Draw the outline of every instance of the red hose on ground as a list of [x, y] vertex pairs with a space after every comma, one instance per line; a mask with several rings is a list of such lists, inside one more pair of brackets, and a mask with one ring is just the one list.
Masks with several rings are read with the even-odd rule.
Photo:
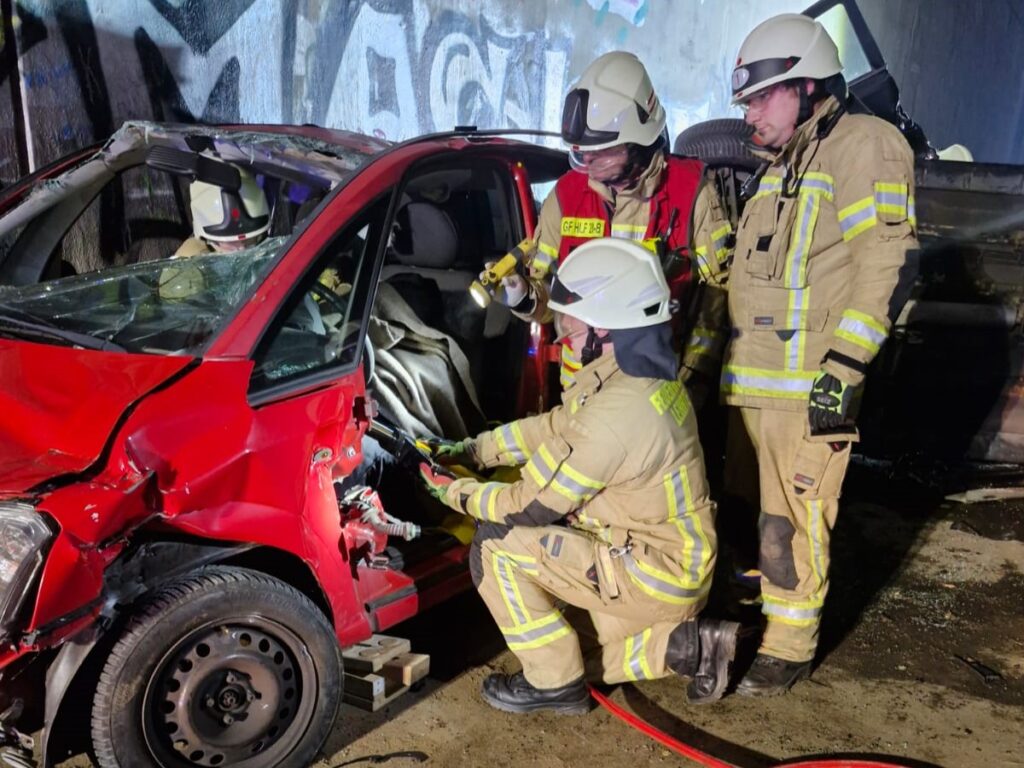
[[[616, 717], [666, 747], [707, 768], [739, 768], [733, 764], [725, 762], [678, 740], [651, 725], [637, 716], [623, 709], [611, 701], [592, 686], [588, 686], [591, 694], [599, 704]], [[900, 764], [838, 758], [839, 759], [815, 760], [785, 764], [785, 768], [906, 768]]]

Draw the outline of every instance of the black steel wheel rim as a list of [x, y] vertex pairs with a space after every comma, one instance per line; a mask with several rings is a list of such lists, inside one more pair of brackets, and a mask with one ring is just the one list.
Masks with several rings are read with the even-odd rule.
[[141, 715], [146, 743], [156, 765], [166, 768], [232, 766], [236, 768], [267, 768], [280, 764], [305, 734], [315, 710], [317, 690], [316, 666], [304, 642], [291, 630], [263, 616], [247, 616], [212, 622], [187, 633], [173, 645], [156, 666], [146, 682]]

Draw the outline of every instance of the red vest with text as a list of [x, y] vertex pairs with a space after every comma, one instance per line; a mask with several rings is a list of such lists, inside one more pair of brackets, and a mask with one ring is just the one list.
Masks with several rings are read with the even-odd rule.
[[[666, 157], [666, 165], [659, 185], [650, 201], [650, 212], [646, 231], [642, 238], [664, 237], [671, 223], [667, 246], [671, 250], [676, 250], [688, 257], [690, 215], [702, 177], [704, 166], [698, 159]], [[562, 221], [558, 263], [562, 263], [567, 255], [578, 246], [595, 237], [610, 236], [612, 211], [609, 204], [589, 186], [587, 174], [572, 172], [562, 176], [556, 184], [555, 189], [561, 212]], [[692, 277], [692, 270], [687, 259], [687, 265], [669, 281], [672, 297], [680, 301]], [[576, 227], [566, 225], [567, 219], [604, 221], [604, 226]]]

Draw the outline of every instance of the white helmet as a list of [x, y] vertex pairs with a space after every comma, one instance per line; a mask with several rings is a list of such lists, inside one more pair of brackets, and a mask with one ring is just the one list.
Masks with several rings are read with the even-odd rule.
[[559, 267], [551, 288], [549, 307], [554, 311], [574, 317], [591, 327], [612, 330], [641, 328], [667, 322], [671, 319], [669, 287], [659, 262], [653, 253], [636, 243], [624, 239], [600, 238], [591, 240], [572, 251]]
[[630, 53], [615, 51], [604, 54], [589, 65], [565, 97], [563, 109], [561, 134], [564, 141], [574, 150], [594, 151], [628, 143], [650, 146], [661, 136], [666, 124], [666, 113], [654, 90], [646, 69], [636, 56]]
[[195, 236], [211, 242], [246, 242], [258, 238], [267, 232], [270, 226], [270, 212], [265, 194], [251, 173], [238, 168], [242, 182], [237, 192], [201, 181], [193, 181], [190, 186], [190, 202]]
[[767, 19], [752, 30], [741, 45], [736, 64], [732, 74], [732, 105], [740, 104], [754, 94], [774, 84], [795, 79], [825, 79], [842, 72], [842, 66], [837, 47], [821, 23], [803, 14], [786, 13]]

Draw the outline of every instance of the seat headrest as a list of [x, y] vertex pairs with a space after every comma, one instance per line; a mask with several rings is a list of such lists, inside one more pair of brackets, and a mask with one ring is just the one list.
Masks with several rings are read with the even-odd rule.
[[447, 213], [432, 203], [422, 202], [409, 202], [398, 210], [391, 246], [397, 262], [407, 266], [441, 269], [449, 269], [456, 260], [458, 249], [458, 238], [454, 223]]

